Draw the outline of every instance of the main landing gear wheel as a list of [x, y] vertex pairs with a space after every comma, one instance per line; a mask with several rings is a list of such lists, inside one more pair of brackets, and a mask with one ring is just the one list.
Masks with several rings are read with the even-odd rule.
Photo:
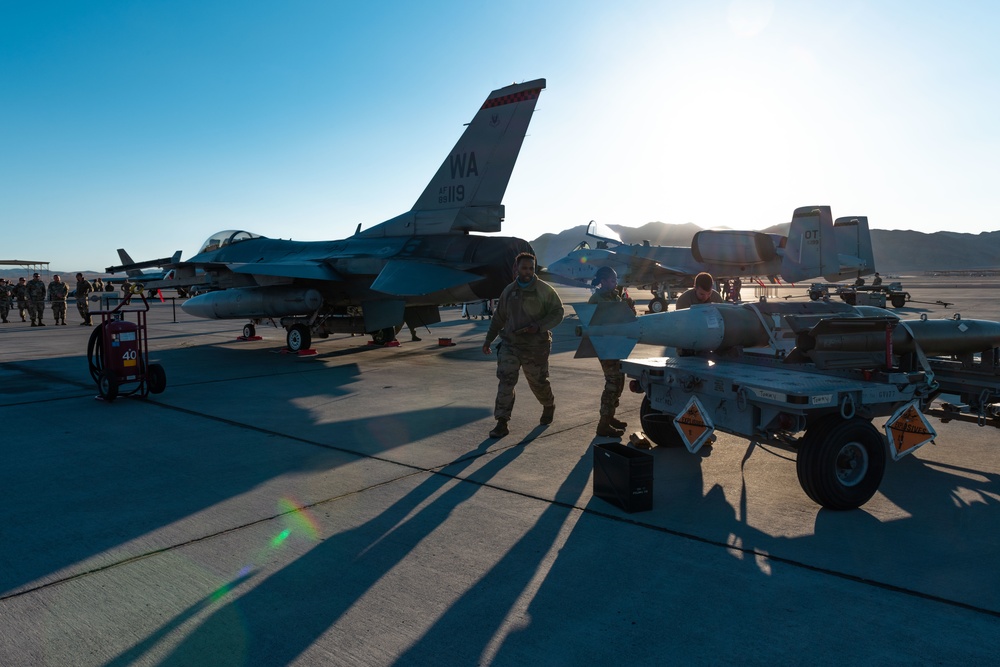
[[834, 510], [854, 509], [866, 503], [876, 492], [883, 478], [886, 461], [886, 449], [882, 436], [870, 422], [860, 418], [845, 420], [838, 415], [832, 415], [813, 424], [802, 439], [798, 450], [796, 468], [800, 484], [807, 495], [823, 507]]
[[100, 396], [107, 402], [112, 402], [118, 395], [118, 382], [106, 372], [101, 370], [98, 377], [97, 384]]
[[243, 328], [243, 337], [248, 339], [253, 337], [256, 335], [255, 326], [253, 323], [247, 323]]
[[648, 310], [653, 313], [659, 313], [667, 311], [668, 305], [665, 299], [657, 297], [648, 302]]
[[395, 331], [393, 327], [387, 327], [371, 333], [373, 341], [376, 345], [384, 345], [395, 339]]
[[293, 352], [298, 352], [304, 349], [308, 349], [311, 344], [311, 334], [308, 328], [302, 324], [295, 324], [287, 330], [286, 343], [289, 350]]
[[683, 441], [673, 424], [673, 416], [657, 411], [652, 408], [648, 397], [644, 397], [640, 407], [640, 424], [645, 435], [658, 446], [665, 447], [684, 447]]
[[165, 371], [161, 364], [153, 363], [149, 365], [146, 376], [147, 386], [150, 392], [154, 394], [160, 394], [165, 390], [167, 381]]

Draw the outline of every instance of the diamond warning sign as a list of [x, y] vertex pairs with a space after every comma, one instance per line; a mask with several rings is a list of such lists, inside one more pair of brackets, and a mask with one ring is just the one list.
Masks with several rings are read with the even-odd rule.
[[918, 403], [914, 399], [900, 408], [889, 418], [885, 425], [885, 432], [889, 442], [893, 459], [897, 461], [904, 456], [914, 451], [921, 446], [931, 441], [936, 437], [936, 433], [918, 407]]
[[692, 453], [697, 452], [712, 435], [715, 426], [697, 397], [692, 396], [686, 406], [673, 420], [675, 427], [680, 434], [688, 450]]

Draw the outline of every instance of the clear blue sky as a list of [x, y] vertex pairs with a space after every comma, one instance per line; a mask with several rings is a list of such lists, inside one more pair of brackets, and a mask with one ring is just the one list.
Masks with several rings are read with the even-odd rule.
[[980, 232], [1000, 229], [1000, 216], [993, 204], [1000, 152], [1000, 2], [712, 0], [660, 1], [351, 2], [336, 0], [5, 1], [0, 12], [0, 257], [50, 261], [54, 270], [101, 269], [117, 262], [115, 248], [125, 246], [137, 260], [165, 256], [180, 248], [187, 258], [210, 233], [231, 227], [299, 241], [339, 238], [408, 210], [489, 92], [514, 81], [548, 79], [505, 198], [505, 234], [531, 239], [590, 221], [637, 226], [652, 221], [752, 229], [788, 221], [795, 206], [829, 204], [836, 215], [868, 215], [873, 228]]

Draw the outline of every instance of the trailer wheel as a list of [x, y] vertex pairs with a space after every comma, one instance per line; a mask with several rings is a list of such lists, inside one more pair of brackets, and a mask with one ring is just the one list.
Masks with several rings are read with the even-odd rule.
[[799, 446], [796, 468], [801, 487], [811, 499], [826, 508], [834, 510], [854, 509], [866, 503], [876, 492], [883, 478], [886, 460], [885, 444], [881, 435], [870, 422], [860, 418], [844, 420], [837, 414], [820, 420], [811, 426]]
[[648, 306], [648, 311], [654, 313], [659, 313], [667, 311], [668, 307], [667, 302], [663, 299], [658, 297], [649, 301]]
[[845, 293], [841, 295], [842, 300], [853, 307], [856, 303], [856, 293]]
[[890, 300], [893, 308], [901, 308], [905, 306], [906, 300], [905, 295], [891, 295]]
[[645, 435], [657, 445], [663, 447], [683, 447], [684, 443], [673, 423], [673, 416], [653, 409], [648, 397], [644, 397], [640, 407], [640, 424]]
[[248, 339], [254, 337], [256, 334], [255, 327], [253, 323], [247, 323], [243, 328], [243, 337]]
[[106, 372], [101, 370], [98, 377], [97, 384], [100, 396], [107, 402], [112, 402], [118, 395], [118, 382]]
[[816, 301], [820, 298], [821, 294], [819, 292], [813, 291], [809, 291], [808, 295], [811, 301]]
[[154, 394], [160, 394], [165, 390], [167, 381], [165, 371], [161, 364], [153, 363], [149, 365], [146, 377], [147, 385], [150, 392]]
[[295, 324], [287, 330], [286, 343], [289, 350], [293, 352], [298, 352], [304, 349], [308, 349], [311, 344], [311, 334], [308, 328], [302, 324]]

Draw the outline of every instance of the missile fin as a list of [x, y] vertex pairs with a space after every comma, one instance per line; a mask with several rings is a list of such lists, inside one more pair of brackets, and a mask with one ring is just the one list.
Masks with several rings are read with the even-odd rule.
[[619, 359], [625, 359], [630, 355], [637, 342], [636, 340], [625, 336], [590, 336], [589, 342], [595, 350], [598, 358], [602, 360]]
[[578, 303], [574, 304], [571, 304], [578, 316], [582, 326], [589, 326], [597, 307], [597, 304], [583, 303]]
[[579, 346], [573, 358], [594, 358], [598, 356], [597, 352], [592, 343], [589, 336], [584, 335], [582, 338]]
[[596, 304], [597, 306], [596, 311], [590, 321], [588, 326], [622, 324], [626, 324], [636, 321], [636, 316], [628, 305], [624, 302], [612, 302], [609, 301]]

